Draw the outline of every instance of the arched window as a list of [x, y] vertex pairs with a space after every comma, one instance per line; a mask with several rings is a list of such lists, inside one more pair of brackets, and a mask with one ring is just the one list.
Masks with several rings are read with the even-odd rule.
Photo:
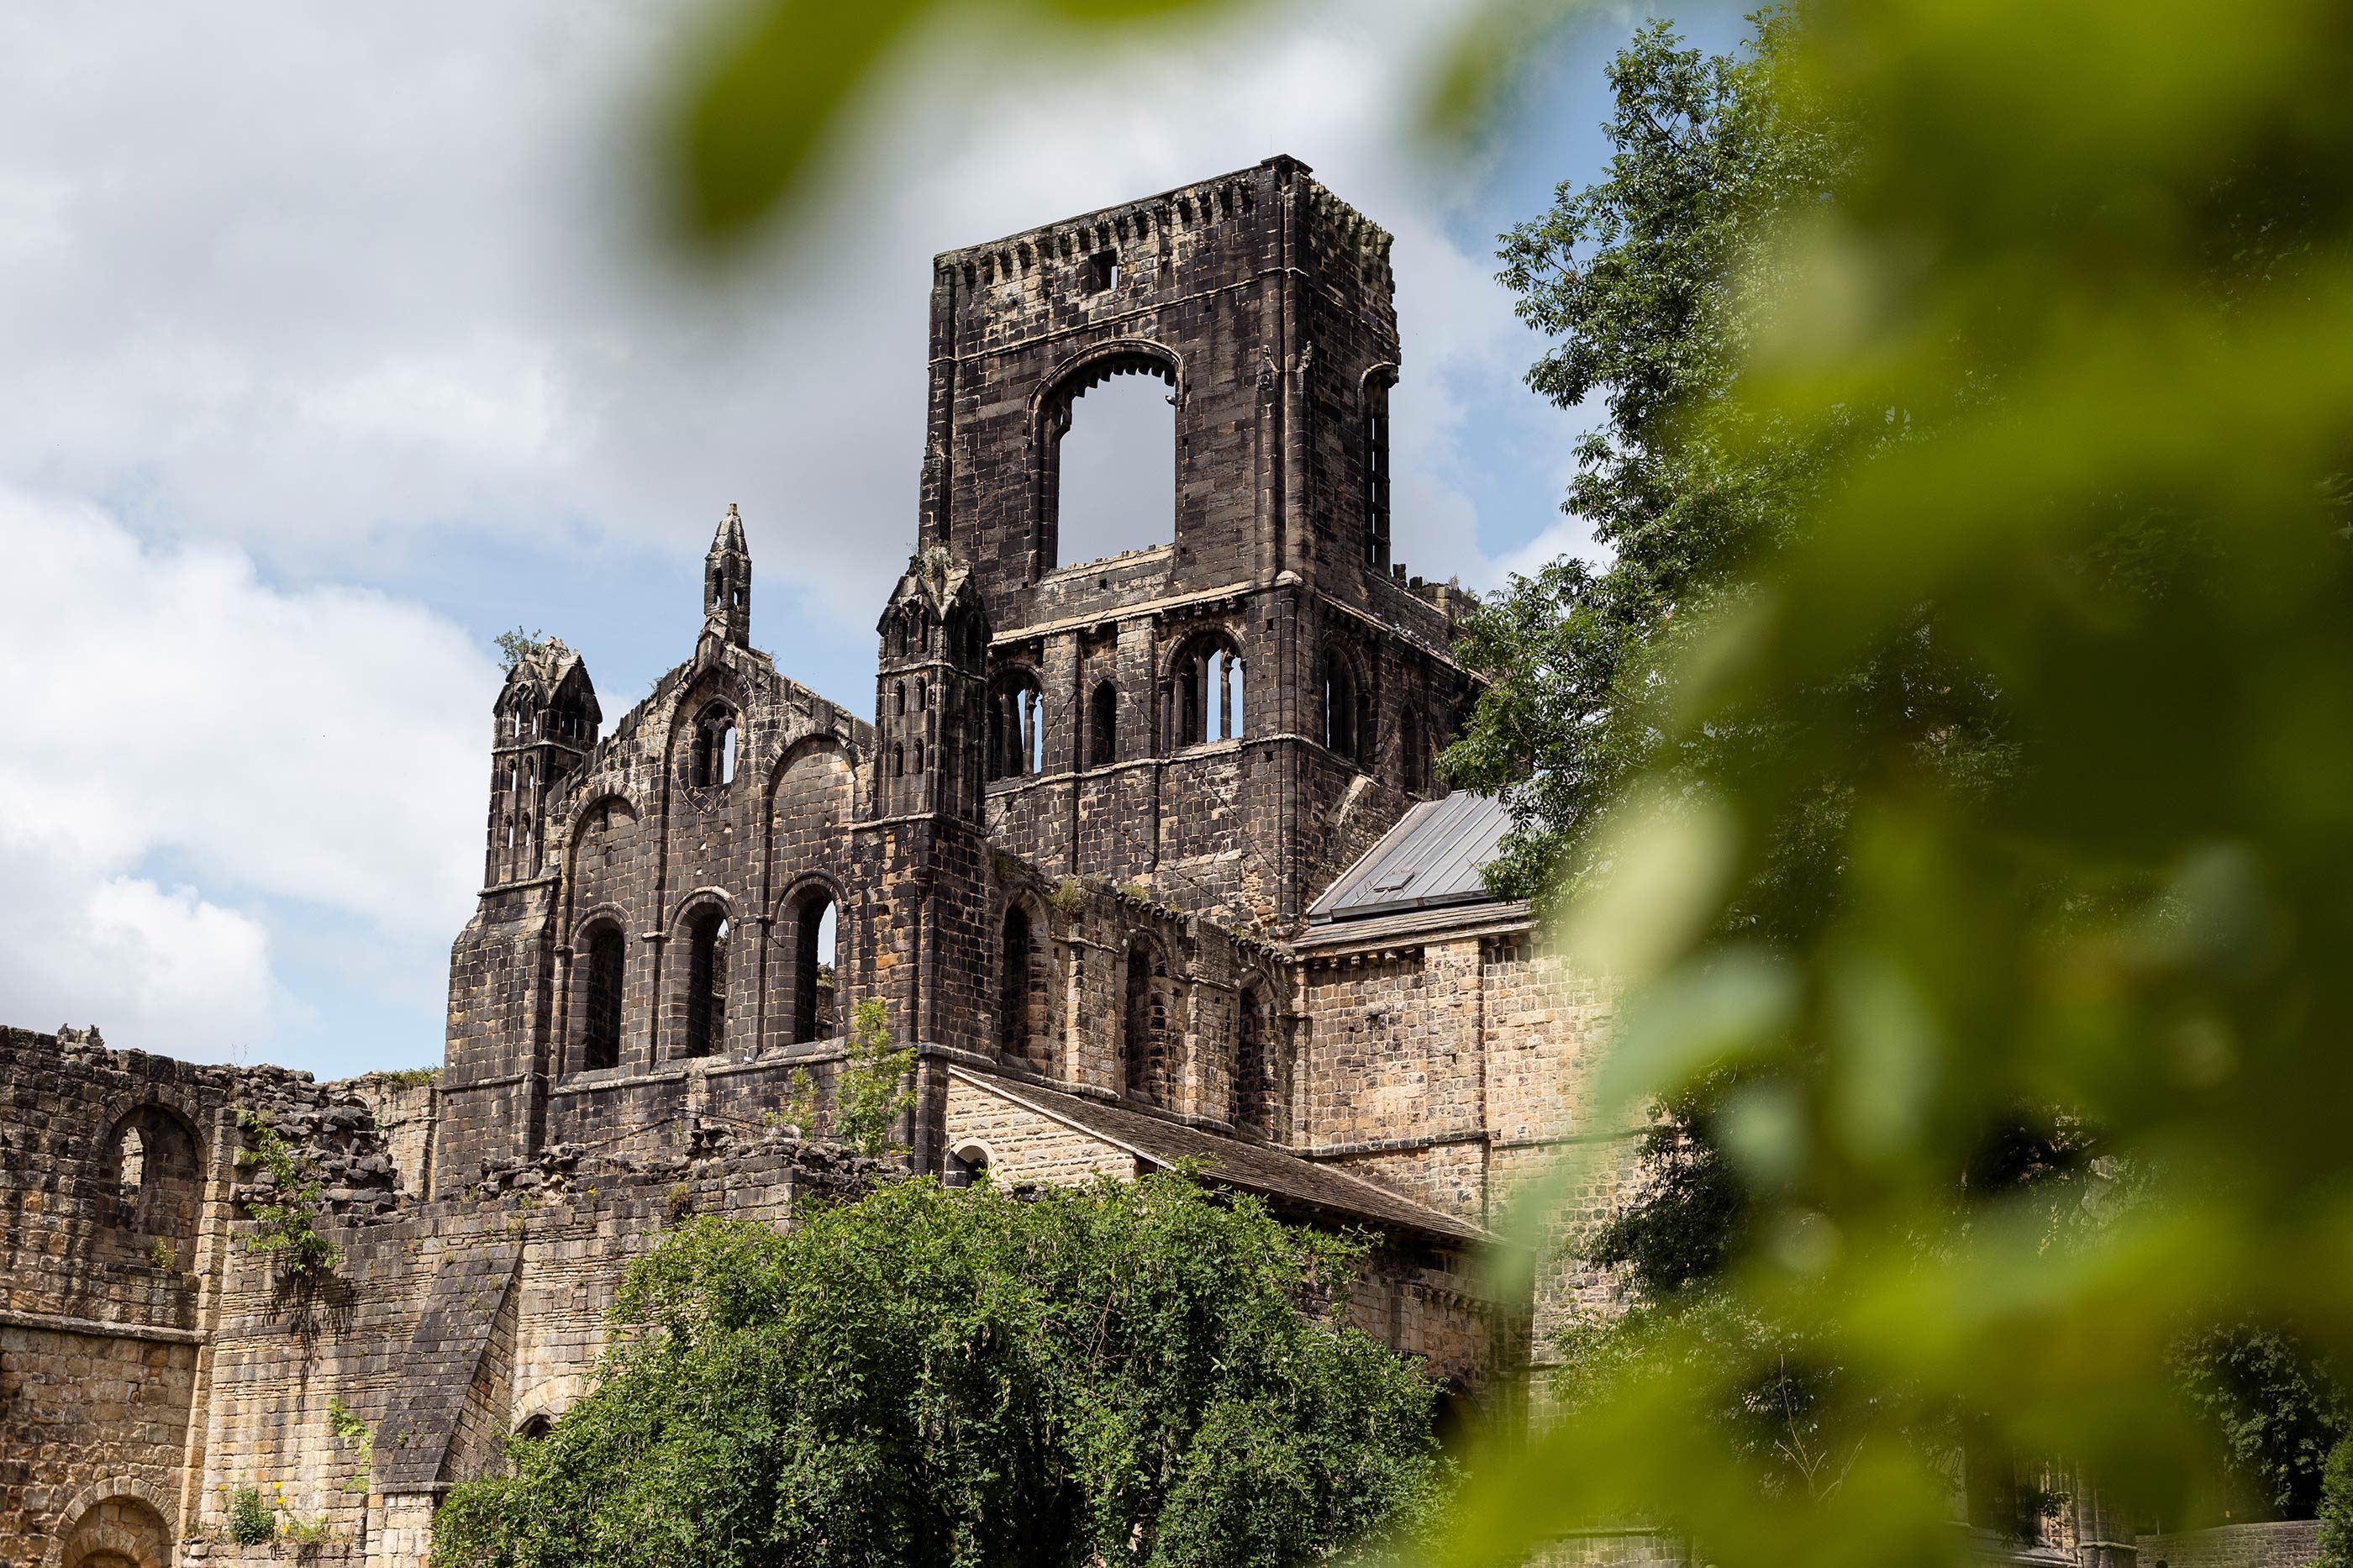
[[1036, 775], [1043, 771], [1044, 747], [1041, 693], [1035, 677], [1023, 670], [1001, 676], [990, 693], [987, 778], [992, 780]]
[[903, 776], [905, 772], [903, 747], [894, 743], [892, 752], [892, 773], [894, 778]]
[[1155, 945], [1139, 937], [1131, 946], [1127, 956], [1122, 1057], [1126, 1096], [1147, 1104], [1164, 1106], [1168, 1102], [1169, 1066], [1167, 971]]
[[585, 944], [580, 1065], [581, 1070], [596, 1070], [618, 1067], [622, 1027], [623, 986], [626, 961], [626, 941], [620, 927], [607, 920], [592, 926]]
[[691, 781], [697, 787], [706, 788], [729, 786], [733, 781], [736, 749], [736, 734], [733, 712], [723, 704], [714, 703], [703, 710], [695, 721]]
[[131, 1233], [142, 1258], [165, 1267], [184, 1269], [193, 1264], [193, 1244], [201, 1194], [196, 1144], [193, 1134], [174, 1114], [159, 1106], [146, 1105], [132, 1111], [116, 1126], [108, 1139], [113, 1175], [113, 1223]]
[[718, 1050], [725, 1038], [725, 1009], [730, 927], [723, 910], [707, 905], [691, 916], [688, 931], [690, 944], [685, 1015], [685, 1041], [681, 1056], [707, 1057]]
[[1090, 700], [1087, 754], [1087, 766], [1097, 768], [1108, 766], [1117, 760], [1118, 693], [1114, 681], [1103, 680], [1096, 685]]
[[1172, 695], [1174, 725], [1173, 746], [1183, 747], [1240, 738], [1244, 732], [1244, 677], [1242, 661], [1229, 640], [1219, 635], [1197, 638], [1180, 656], [1175, 668]]
[[1176, 452], [1174, 372], [1155, 359], [1135, 353], [1102, 360], [1058, 389], [1044, 416], [1040, 449], [1045, 468], [1039, 489], [1041, 512], [1036, 566], [1039, 572], [1170, 542], [1176, 529]]
[[1276, 1135], [1276, 1113], [1280, 1100], [1271, 1037], [1271, 1030], [1269, 1006], [1259, 986], [1245, 987], [1238, 996], [1238, 1045], [1234, 1091], [1236, 1099], [1234, 1121], [1244, 1131], [1270, 1139]]
[[1330, 751], [1353, 761], [1360, 759], [1366, 718], [1364, 698], [1350, 663], [1345, 656], [1335, 650], [1326, 652], [1324, 660], [1324, 742]]
[[1426, 798], [1430, 795], [1430, 763], [1423, 725], [1416, 710], [1409, 705], [1400, 715], [1398, 736], [1401, 784], [1408, 794]]
[[818, 886], [802, 894], [794, 910], [795, 971], [791, 1015], [792, 1041], [805, 1043], [831, 1038], [836, 1029], [837, 921], [835, 901], [826, 889]]
[[1390, 567], [1389, 391], [1394, 380], [1394, 368], [1383, 366], [1369, 374], [1365, 381], [1361, 448], [1366, 564], [1386, 574]]
[[966, 1144], [958, 1148], [950, 1154], [942, 1176], [942, 1186], [952, 1189], [965, 1188], [987, 1180], [988, 1173], [988, 1158], [987, 1151], [977, 1144]]
[[1027, 909], [1017, 901], [1007, 910], [1002, 935], [997, 1009], [997, 1046], [1002, 1052], [1027, 1058], [1039, 1056], [1043, 1031], [1039, 1028], [1043, 989], [1034, 930]]

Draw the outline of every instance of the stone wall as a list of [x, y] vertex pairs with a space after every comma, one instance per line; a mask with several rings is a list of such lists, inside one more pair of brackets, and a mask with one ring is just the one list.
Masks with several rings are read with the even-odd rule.
[[2145, 1535], [2137, 1537], [2137, 1568], [2305, 1568], [2319, 1556], [2318, 1521], [2307, 1520], [2234, 1524], [2199, 1531]]

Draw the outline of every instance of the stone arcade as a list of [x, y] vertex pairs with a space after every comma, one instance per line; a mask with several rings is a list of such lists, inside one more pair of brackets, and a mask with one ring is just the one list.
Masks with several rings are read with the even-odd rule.
[[[0, 1314], [0, 1561], [83, 1568], [270, 1561], [225, 1533], [227, 1500], [248, 1485], [322, 1537], [311, 1561], [416, 1564], [442, 1491], [496, 1461], [504, 1435], [557, 1416], [586, 1386], [619, 1268], [690, 1210], [786, 1221], [802, 1194], [855, 1190], [866, 1170], [775, 1125], [794, 1068], [837, 1069], [849, 1009], [871, 998], [921, 1054], [907, 1139], [918, 1171], [1033, 1184], [1128, 1174], [1192, 1157], [1299, 1219], [1369, 1227], [1381, 1241], [1352, 1312], [1472, 1402], [1493, 1400], [1588, 1278], [1556, 1269], [1530, 1303], [1482, 1300], [1467, 1263], [1497, 1193], [1588, 1123], [1582, 1088], [1604, 1017], [1600, 994], [1528, 946], [1526, 910], [1487, 896], [1478, 874], [1503, 826], [1492, 802], [1437, 795], [1433, 760], [1476, 693], [1450, 650], [1465, 598], [1389, 561], [1387, 402], [1400, 361], [1387, 236], [1283, 159], [934, 258], [916, 550], [882, 608], [871, 722], [786, 678], [753, 646], [752, 542], [731, 506], [711, 547], [692, 654], [610, 727], [580, 654], [553, 640], [522, 655], [496, 704], [480, 905], [453, 948], [444, 1070], [322, 1085], [274, 1068], [204, 1068], [106, 1047], [93, 1030], [0, 1036], [6, 1298]], [[1099, 561], [1061, 559], [1058, 460], [1083, 392], [1129, 373], [1164, 382], [1174, 426], [1174, 539]], [[322, 1289], [290, 1293], [241, 1239], [238, 1199], [262, 1184], [237, 1110], [269, 1120], [319, 1167], [343, 1263]], [[374, 1447], [336, 1436], [338, 1412], [365, 1422]]]

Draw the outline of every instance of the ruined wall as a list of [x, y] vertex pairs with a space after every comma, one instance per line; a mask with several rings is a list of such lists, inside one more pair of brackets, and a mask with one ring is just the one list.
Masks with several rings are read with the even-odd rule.
[[[1393, 574], [1385, 542], [1387, 492], [1369, 475], [1386, 444], [1386, 397], [1399, 357], [1387, 235], [1314, 183], [1303, 164], [1280, 156], [1243, 171], [935, 258], [922, 539], [972, 569], [995, 627], [988, 673], [992, 692], [1036, 689], [1043, 758], [992, 785], [989, 826], [997, 843], [1054, 872], [1148, 884], [1156, 899], [1263, 935], [1288, 931], [1311, 899], [1427, 784], [1431, 740], [1451, 732], [1472, 683], [1446, 655], [1461, 596]], [[1059, 538], [1059, 447], [1079, 395], [1110, 375], [1131, 372], [1162, 378], [1174, 411], [1174, 539], [1098, 561], [1071, 560]], [[1247, 671], [1243, 729], [1204, 733], [1184, 722], [1185, 656], [1214, 646]], [[1351, 737], [1338, 755], [1325, 750], [1325, 660], [1337, 657], [1352, 673]], [[1092, 702], [1102, 689], [1114, 694], [1112, 745], [1102, 746]], [[1335, 804], [1361, 779], [1343, 828]]]
[[[313, 1560], [406, 1567], [427, 1548], [431, 1505], [448, 1486], [501, 1463], [506, 1437], [534, 1417], [555, 1418], [586, 1391], [605, 1342], [604, 1319], [624, 1268], [680, 1222], [702, 1212], [783, 1226], [806, 1194], [853, 1192], [874, 1176], [874, 1165], [770, 1131], [750, 1135], [706, 1126], [691, 1152], [630, 1161], [554, 1148], [531, 1160], [501, 1162], [461, 1194], [354, 1216], [325, 1230], [345, 1254], [332, 1279], [294, 1289], [260, 1257], [240, 1247], [229, 1253], [211, 1347], [214, 1367], [190, 1562], [256, 1565], [275, 1561], [270, 1548], [237, 1548], [227, 1540], [227, 1508], [238, 1488], [255, 1488], [288, 1523], [323, 1538]], [[365, 1424], [366, 1437], [338, 1436], [338, 1413]]]
[[1522, 1183], [1568, 1158], [1584, 1162], [1585, 1171], [1552, 1223], [1564, 1249], [1540, 1273], [1532, 1352], [1542, 1364], [1570, 1311], [1607, 1307], [1613, 1282], [1576, 1258], [1573, 1243], [1620, 1203], [1632, 1174], [1633, 1127], [1604, 1121], [1595, 1094], [1611, 1019], [1609, 992], [1557, 956], [1535, 953], [1523, 925], [1311, 951], [1298, 968], [1303, 1046], [1299, 1096], [1305, 1152], [1482, 1226]]

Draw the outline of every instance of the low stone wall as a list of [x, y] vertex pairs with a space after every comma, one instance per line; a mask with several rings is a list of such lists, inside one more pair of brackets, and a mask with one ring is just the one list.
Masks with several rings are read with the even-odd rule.
[[2317, 1521], [2287, 1521], [2228, 1525], [2206, 1530], [2140, 1536], [2137, 1542], [2138, 1568], [2302, 1568], [2318, 1556]]

